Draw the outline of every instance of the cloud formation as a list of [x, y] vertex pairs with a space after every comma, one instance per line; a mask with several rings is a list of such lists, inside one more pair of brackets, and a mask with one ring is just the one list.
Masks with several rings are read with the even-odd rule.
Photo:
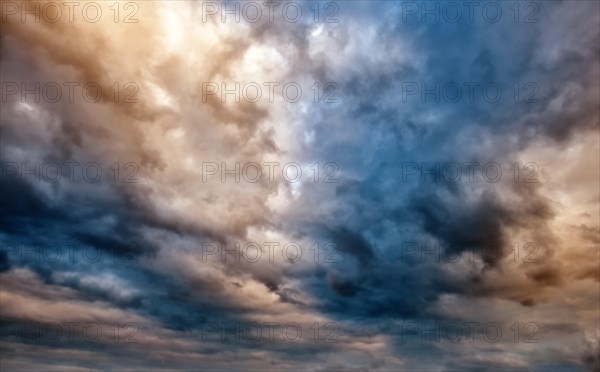
[[[600, 116], [600, 10], [597, 2], [530, 2], [511, 9], [508, 3], [486, 2], [458, 21], [448, 21], [444, 2], [353, 2], [282, 3], [269, 19], [265, 4], [256, 23], [224, 11], [253, 10], [238, 2], [120, 2], [118, 15], [109, 3], [98, 2], [103, 17], [92, 23], [76, 10], [72, 22], [40, 11], [39, 23], [31, 13], [22, 18], [21, 6], [35, 9], [43, 3], [28, 1], [3, 6], [0, 55], [2, 78], [0, 240], [2, 369], [83, 370], [87, 369], [366, 370], [600, 370], [599, 352]], [[481, 11], [492, 6], [503, 10], [497, 21]], [[302, 15], [295, 23], [289, 20], [299, 8]], [[131, 10], [136, 23], [123, 22]]]

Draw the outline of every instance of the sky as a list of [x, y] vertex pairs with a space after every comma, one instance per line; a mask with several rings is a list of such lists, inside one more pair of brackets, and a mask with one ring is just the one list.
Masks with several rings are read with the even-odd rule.
[[243, 1], [2, 1], [0, 18], [1, 105], [0, 128], [0, 366], [3, 371], [182, 370], [345, 371], [600, 371], [600, 3], [593, 1]]

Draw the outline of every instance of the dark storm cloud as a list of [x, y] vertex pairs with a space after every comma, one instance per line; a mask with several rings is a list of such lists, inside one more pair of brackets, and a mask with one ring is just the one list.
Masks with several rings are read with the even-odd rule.
[[[401, 181], [401, 162], [425, 160], [447, 162], [508, 160], [541, 134], [554, 140], [567, 141], [573, 133], [597, 130], [598, 96], [596, 80], [598, 76], [598, 33], [580, 26], [568, 38], [577, 45], [565, 45], [559, 54], [550, 59], [551, 43], [543, 34], [544, 27], [551, 19], [563, 27], [577, 23], [581, 15], [597, 6], [588, 2], [569, 13], [564, 3], [544, 3], [540, 24], [515, 24], [511, 22], [470, 24], [460, 23], [402, 24], [397, 16], [395, 26], [387, 19], [375, 30], [381, 44], [408, 39], [417, 58], [408, 58], [404, 61], [394, 54], [389, 59], [398, 58], [398, 64], [384, 74], [368, 64], [361, 69], [333, 77], [341, 86], [342, 100], [354, 109], [329, 114], [317, 128], [316, 143], [312, 149], [327, 159], [334, 159], [349, 173], [362, 174], [361, 182], [345, 180], [338, 188], [338, 196], [346, 202], [345, 208], [354, 211], [347, 217], [352, 227], [345, 228], [360, 236], [360, 231], [375, 230], [380, 223], [389, 219], [391, 206], [396, 206], [398, 223], [412, 220], [422, 225], [423, 231], [440, 239], [449, 247], [462, 247], [466, 244], [503, 246], [507, 228], [541, 226], [553, 218], [552, 206], [534, 187], [512, 187], [512, 191], [521, 196], [524, 205], [511, 205], [495, 196], [500, 193], [495, 184], [482, 185], [487, 189], [477, 202], [468, 201], [474, 192], [466, 185], [441, 183], [414, 187]], [[403, 103], [399, 96], [402, 82], [427, 83], [430, 89], [436, 83], [461, 82], [499, 82], [505, 88], [513, 82], [536, 82], [541, 94], [539, 104], [515, 104], [511, 98], [495, 104], [480, 98], [471, 103], [465, 99], [455, 103], [417, 100], [413, 103]], [[470, 131], [494, 138], [500, 143], [491, 148], [482, 147], [475, 136], [459, 135]], [[434, 126], [424, 121], [421, 113], [440, 112], [440, 124]], [[350, 254], [369, 251], [355, 248], [365, 246], [348, 241], [342, 245]], [[332, 135], [342, 128], [351, 126], [359, 134]], [[574, 109], [556, 112], [552, 105], [565, 99], [564, 106]], [[505, 142], [515, 135], [520, 135], [516, 148]], [[378, 137], [379, 132], [390, 133], [392, 140]], [[516, 43], [501, 42], [503, 37]], [[457, 50], [457, 44], [469, 47]], [[578, 88], [564, 89], [567, 84]], [[532, 117], [526, 122], [520, 117]]]
[[[3, 230], [7, 235], [8, 241], [12, 237], [28, 241], [42, 240], [56, 241], [62, 239], [75, 241], [81, 244], [87, 244], [103, 251], [127, 256], [132, 254], [137, 255], [152, 251], [153, 247], [136, 236], [137, 221], [144, 221], [143, 217], [133, 210], [126, 207], [128, 201], [114, 196], [93, 198], [90, 194], [85, 198], [86, 202], [93, 202], [97, 203], [93, 209], [83, 205], [77, 208], [84, 200], [79, 192], [68, 195], [58, 204], [47, 195], [43, 195], [36, 186], [42, 185], [25, 181], [18, 175], [9, 175], [3, 174], [2, 193], [8, 197], [4, 198], [0, 207], [3, 213]], [[110, 235], [106, 235], [106, 230], [109, 226], [102, 223], [102, 217], [116, 215], [118, 219], [115, 228], [110, 228]], [[95, 187], [87, 185], [91, 189]]]
[[368, 242], [359, 233], [351, 231], [344, 227], [337, 229], [333, 229], [327, 232], [329, 236], [339, 250], [345, 254], [355, 257], [361, 266], [369, 264], [373, 257], [373, 251]]
[[[509, 300], [520, 306], [533, 307], [548, 300], [544, 289], [560, 288], [571, 274], [553, 252], [562, 243], [549, 226], [556, 216], [556, 204], [536, 185], [513, 184], [504, 177], [500, 183], [436, 182], [419, 183], [418, 177], [403, 183], [402, 163], [493, 162], [508, 164], [517, 159], [520, 152], [538, 141], [550, 140], [559, 151], [566, 149], [575, 136], [598, 134], [599, 33], [588, 25], [598, 21], [597, 4], [583, 3], [576, 10], [567, 3], [542, 3], [544, 12], [540, 24], [449, 24], [408, 25], [385, 18], [375, 28], [376, 46], [389, 51], [396, 45], [409, 45], [405, 58], [399, 53], [388, 53], [393, 66], [363, 61], [361, 54], [349, 45], [348, 29], [333, 28], [328, 35], [332, 44], [344, 50], [349, 62], [342, 68], [324, 62], [315, 66], [314, 76], [326, 76], [339, 84], [342, 106], [323, 108], [310, 127], [315, 131], [315, 142], [305, 150], [323, 160], [336, 162], [344, 171], [333, 195], [339, 202], [330, 214], [320, 218], [321, 228], [315, 227], [316, 221], [295, 216], [291, 230], [305, 225], [309, 231], [326, 231], [348, 261], [330, 272], [316, 271], [311, 279], [306, 278], [304, 287], [315, 295], [322, 311], [333, 314], [338, 319], [351, 319], [363, 324], [374, 324], [386, 319], [445, 320], [431, 310], [446, 295]], [[459, 82], [500, 83], [505, 97], [498, 103], [491, 103], [480, 97], [469, 103], [465, 96], [459, 103], [436, 102], [432, 99], [402, 102], [402, 82], [425, 83], [430, 89], [437, 83]], [[486, 266], [455, 277], [434, 264], [412, 266], [400, 260], [399, 242], [413, 241], [429, 244], [432, 240], [452, 254], [474, 249]], [[487, 247], [502, 247], [504, 253], [520, 231], [527, 231], [546, 250], [536, 266], [523, 266], [525, 281], [510, 282], [512, 274], [505, 268], [501, 257], [489, 257], [483, 254]], [[481, 370], [486, 368], [519, 369], [514, 360], [490, 362], [486, 357], [470, 359], [466, 352], [444, 361], [448, 368]], [[539, 89], [536, 103], [515, 104], [507, 87], [517, 83], [534, 82]], [[309, 191], [315, 186], [308, 185], [297, 206], [303, 211], [303, 204], [326, 205], [326, 199], [315, 198]], [[554, 29], [570, 29], [561, 36], [557, 30], [550, 39], [545, 31], [552, 20]], [[562, 364], [558, 361], [549, 363], [549, 367], [581, 368], [579, 363]], [[431, 353], [419, 349], [417, 367]], [[556, 39], [569, 39], [556, 51]], [[507, 284], [493, 284], [494, 280], [508, 280]], [[588, 27], [577, 25], [583, 18]]]

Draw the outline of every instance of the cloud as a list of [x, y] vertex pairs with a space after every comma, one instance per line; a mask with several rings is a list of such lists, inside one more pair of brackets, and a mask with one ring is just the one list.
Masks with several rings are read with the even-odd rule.
[[[583, 337], [597, 331], [598, 239], [598, 137], [599, 63], [598, 3], [538, 3], [538, 23], [514, 23], [509, 7], [500, 22], [422, 22], [415, 16], [405, 23], [406, 3], [367, 2], [317, 3], [321, 11], [335, 10], [336, 23], [313, 22], [314, 8], [302, 2], [303, 21], [219, 22], [218, 17], [202, 23], [203, 5], [192, 2], [136, 2], [138, 23], [116, 23], [108, 16], [100, 22], [23, 22], [12, 16], [2, 26], [2, 82], [23, 84], [77, 82], [74, 101], [67, 100], [67, 88], [58, 102], [10, 94], [2, 104], [0, 155], [2, 159], [0, 254], [4, 331], [16, 322], [33, 328], [45, 322], [94, 322], [104, 328], [134, 322], [139, 328], [139, 343], [124, 346], [110, 341], [110, 331], [94, 344], [80, 337], [70, 344], [32, 343], [19, 335], [2, 342], [4, 369], [85, 369], [92, 363], [100, 369], [192, 369], [196, 368], [353, 370], [402, 369], [597, 369], [597, 338]], [[398, 331], [403, 323], [510, 321], [542, 324], [540, 343], [512, 342], [508, 328], [500, 342], [404, 344]], [[202, 338], [208, 324], [299, 323], [305, 333], [300, 342], [224, 342]], [[206, 92], [206, 82], [229, 88], [239, 84], [278, 82], [273, 99], [256, 102]], [[263, 177], [258, 182], [236, 181], [230, 170], [250, 164], [279, 163], [273, 178]], [[459, 182], [433, 178], [435, 165], [470, 163], [479, 163], [474, 182], [464, 173]], [[272, 259], [255, 262], [231, 259], [248, 242], [257, 243], [266, 256], [265, 243], [277, 242]], [[461, 258], [455, 262], [426, 258], [423, 262], [406, 260], [406, 249], [433, 249]], [[280, 169], [291, 162], [302, 165], [302, 181], [290, 183]], [[312, 243], [333, 244], [335, 261], [313, 256]], [[298, 103], [283, 99], [282, 88], [292, 81], [304, 90]], [[304, 248], [299, 262], [287, 262], [283, 246], [292, 241]], [[103, 93], [98, 102], [90, 102], [80, 89], [87, 83], [96, 83]], [[503, 172], [497, 183], [479, 175], [484, 164], [494, 164]], [[497, 103], [480, 90], [489, 83], [500, 85], [503, 95]], [[206, 243], [228, 248], [227, 261], [215, 254], [206, 259]], [[47, 164], [57, 164], [63, 176], [56, 182], [47, 181]], [[462, 89], [462, 97], [454, 103], [445, 90], [451, 82]], [[91, 163], [103, 173], [96, 183], [82, 170]], [[426, 173], [407, 176], [407, 163]], [[498, 256], [487, 256], [489, 246], [501, 248]], [[562, 339], [574, 341], [572, 348], [557, 343]], [[131, 91], [138, 102], [124, 102]], [[108, 4], [101, 4], [104, 14], [112, 14]], [[328, 334], [340, 342], [323, 343]], [[213, 175], [205, 165], [218, 166]], [[528, 175], [539, 182], [522, 182]]]

